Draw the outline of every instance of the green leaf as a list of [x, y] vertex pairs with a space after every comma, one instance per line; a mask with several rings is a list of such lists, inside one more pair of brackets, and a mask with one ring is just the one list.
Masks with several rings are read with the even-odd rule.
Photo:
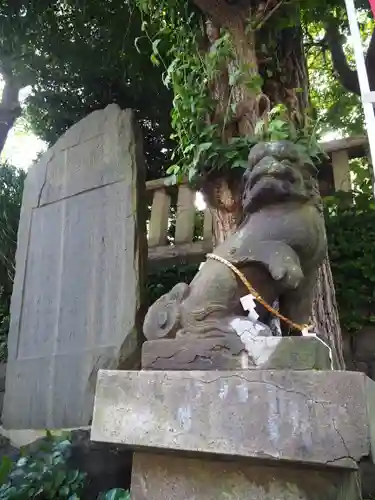
[[12, 469], [13, 463], [8, 457], [4, 456], [3, 457], [0, 466], [0, 483], [3, 484], [7, 479], [7, 477]]
[[109, 491], [105, 494], [104, 500], [130, 500], [130, 493], [122, 489], [114, 489]]
[[158, 47], [161, 41], [161, 39], [157, 39], [152, 42], [152, 49], [153, 53], [159, 55]]
[[180, 170], [180, 166], [175, 164], [168, 167], [168, 168], [166, 172], [169, 175], [176, 175], [178, 174]]
[[139, 47], [139, 41], [144, 37], [137, 37], [136, 39], [135, 37], [134, 44], [136, 49], [138, 53], [141, 53], [141, 51]]
[[80, 471], [78, 470], [72, 470], [68, 472], [66, 479], [67, 483], [70, 485], [76, 481], [80, 478]]
[[271, 121], [269, 125], [269, 129], [273, 131], [282, 130], [289, 125], [284, 121], [279, 119], [275, 119]]
[[280, 103], [276, 105], [269, 111], [269, 116], [272, 117], [279, 114], [283, 114], [287, 113], [287, 108], [285, 104]]
[[260, 92], [263, 84], [263, 80], [261, 76], [259, 75], [252, 75], [251, 78], [247, 79], [246, 84], [247, 88], [251, 91]]
[[155, 55], [156, 54], [151, 54], [150, 59], [152, 63], [156, 66], [159, 66], [160, 65], [160, 61], [158, 59]]
[[246, 169], [249, 165], [247, 160], [238, 159], [232, 164], [232, 168], [242, 168]]
[[199, 144], [198, 149], [198, 151], [201, 153], [205, 151], [206, 151], [211, 148], [213, 143], [211, 142], [206, 142]]
[[64, 485], [60, 488], [59, 492], [59, 496], [63, 498], [68, 497], [70, 495], [71, 491], [69, 486], [68, 485]]
[[194, 167], [190, 167], [192, 168], [189, 168], [188, 173], [188, 179], [190, 183], [194, 178], [196, 174], [197, 171], [196, 170]]
[[55, 490], [59, 489], [65, 480], [66, 476], [66, 471], [62, 470], [59, 471], [58, 470], [54, 478], [54, 487], [57, 489]]
[[195, 149], [196, 145], [194, 144], [189, 144], [185, 149], [184, 147], [183, 154], [185, 155]]

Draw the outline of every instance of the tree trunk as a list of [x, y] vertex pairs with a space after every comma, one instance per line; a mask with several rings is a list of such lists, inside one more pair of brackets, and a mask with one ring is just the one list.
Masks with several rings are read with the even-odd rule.
[[[308, 95], [308, 77], [302, 41], [302, 31], [299, 26], [280, 29], [275, 23], [265, 22], [261, 29], [254, 31], [247, 29], [249, 20], [254, 16], [254, 10], [249, 14], [249, 8], [240, 6], [248, 2], [239, 2], [231, 6], [224, 0], [195, 0], [196, 4], [208, 18], [207, 24], [210, 28], [208, 39], [211, 44], [215, 42], [215, 27], [217, 37], [220, 28], [225, 27], [230, 33], [238, 62], [244, 67], [251, 68], [252, 72], [261, 74], [263, 78], [262, 95], [266, 95], [271, 106], [280, 103], [286, 104], [289, 119], [294, 123], [297, 129], [304, 127], [309, 104]], [[214, 240], [216, 244], [224, 240], [236, 227], [241, 219], [241, 184], [238, 169], [234, 169], [230, 178], [221, 176], [220, 172], [204, 184], [203, 190], [213, 216]], [[319, 271], [312, 312], [312, 317], [316, 332], [331, 346], [335, 368], [344, 369], [342, 338], [330, 265], [328, 255]], [[239, 115], [235, 128], [232, 123], [226, 126], [225, 141], [231, 136], [251, 134], [257, 121], [264, 110], [259, 109], [259, 96], [240, 85], [236, 91], [228, 92], [226, 80], [229, 70], [223, 72], [213, 89], [215, 99], [218, 103], [215, 119], [222, 122], [223, 111], [226, 107], [229, 96], [234, 99], [238, 110], [244, 110]]]
[[8, 135], [18, 117], [21, 115], [21, 109], [18, 96], [19, 92], [19, 87], [11, 76], [3, 75], [5, 83], [0, 104], [0, 155], [4, 147]]
[[335, 369], [345, 370], [345, 363], [343, 353], [343, 344], [336, 300], [335, 290], [328, 254], [318, 272], [318, 277], [315, 289], [312, 311], [312, 317], [316, 332], [319, 332], [320, 337], [331, 347], [332, 353], [332, 359]]
[[[263, 79], [263, 91], [269, 98], [272, 107], [278, 104], [283, 104], [287, 106], [289, 120], [293, 123], [297, 130], [306, 127], [306, 118], [309, 106], [308, 72], [303, 45], [303, 35], [301, 27], [297, 25], [280, 30], [275, 23], [269, 23], [259, 32], [259, 39], [257, 44], [259, 64], [259, 71]], [[288, 7], [287, 11], [291, 17], [298, 17], [294, 7]]]
[[242, 217], [241, 192], [242, 183], [241, 178], [242, 171], [233, 171], [232, 177], [216, 177], [205, 182], [203, 188], [206, 201], [211, 211], [213, 222], [213, 242], [215, 246], [223, 241], [234, 231], [241, 221]]

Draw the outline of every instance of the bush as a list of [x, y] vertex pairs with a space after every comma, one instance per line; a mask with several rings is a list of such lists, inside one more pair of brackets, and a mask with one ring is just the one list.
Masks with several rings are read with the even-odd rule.
[[[14, 463], [8, 457], [3, 457], [0, 469], [0, 500], [26, 500], [30, 499], [41, 500], [50, 500], [54, 499], [67, 500], [80, 500], [85, 485], [86, 475], [78, 470], [70, 469], [67, 464], [71, 449], [71, 442], [68, 433], [58, 437], [47, 434], [47, 438], [39, 441], [35, 450], [21, 452], [21, 457]], [[130, 500], [129, 493], [119, 489], [113, 489], [100, 495], [98, 500]]]
[[26, 175], [24, 171], [16, 169], [8, 164], [2, 164], [0, 167], [0, 360], [6, 359], [6, 344], [9, 325], [9, 309], [12, 290], [15, 267], [15, 255], [17, 244], [17, 235], [20, 213], [24, 181]]
[[353, 194], [349, 200], [346, 192], [326, 200], [326, 221], [329, 252], [341, 324], [345, 330], [355, 332], [367, 325], [375, 324], [375, 260], [373, 256], [373, 252], [375, 245], [375, 206], [372, 196], [362, 192]]

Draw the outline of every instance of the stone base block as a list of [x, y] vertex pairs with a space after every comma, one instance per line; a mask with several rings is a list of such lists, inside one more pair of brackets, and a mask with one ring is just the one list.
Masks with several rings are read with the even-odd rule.
[[374, 461], [375, 430], [375, 384], [362, 373], [330, 371], [245, 370], [239, 371], [140, 371], [99, 371], [91, 436], [94, 441], [126, 445], [135, 451], [132, 481], [132, 500], [357, 500], [361, 499], [358, 466], [363, 460]]
[[246, 347], [238, 336], [232, 335], [214, 338], [190, 340], [185, 338], [175, 339], [166, 339], [144, 342], [142, 352], [142, 368], [149, 370], [228, 370], [257, 369], [268, 370], [273, 369], [280, 370], [284, 369], [303, 370], [331, 370], [331, 363], [329, 349], [319, 339], [312, 337], [255, 337], [249, 340]]
[[287, 462], [352, 469], [365, 457], [374, 457], [375, 430], [374, 421], [375, 383], [362, 374], [354, 372], [292, 371], [271, 371], [252, 370], [227, 372], [215, 371], [140, 371], [99, 371], [91, 435], [93, 440], [127, 445], [136, 449], [206, 454], [228, 457]]
[[247, 462], [230, 462], [191, 458], [176, 457], [175, 455], [161, 455], [138, 452], [134, 454], [131, 493], [132, 500], [289, 500], [361, 500], [360, 486], [357, 472], [338, 469], [325, 470], [251, 464]]

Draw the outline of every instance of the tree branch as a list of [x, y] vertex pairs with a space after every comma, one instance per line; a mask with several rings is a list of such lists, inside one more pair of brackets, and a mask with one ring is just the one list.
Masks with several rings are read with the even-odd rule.
[[349, 65], [343, 49], [342, 40], [342, 36], [340, 35], [338, 27], [334, 19], [332, 19], [326, 26], [326, 40], [331, 53], [332, 61], [334, 69], [342, 85], [349, 91], [359, 95], [360, 93], [357, 71], [351, 69]]
[[374, 29], [367, 52], [366, 59], [366, 63], [369, 80], [370, 88], [371, 90], [375, 90], [375, 31]]
[[[360, 89], [357, 71], [350, 68], [346, 56], [344, 52], [340, 33], [337, 24], [332, 18], [326, 26], [326, 34], [325, 38], [331, 53], [334, 70], [337, 74], [340, 81], [347, 90], [360, 96]], [[375, 90], [375, 32], [374, 30], [366, 56], [366, 66], [371, 90]]]
[[3, 149], [9, 132], [12, 128], [16, 120], [21, 114], [21, 109], [18, 96], [20, 88], [15, 79], [11, 75], [2, 74], [5, 83], [0, 104], [0, 154]]

